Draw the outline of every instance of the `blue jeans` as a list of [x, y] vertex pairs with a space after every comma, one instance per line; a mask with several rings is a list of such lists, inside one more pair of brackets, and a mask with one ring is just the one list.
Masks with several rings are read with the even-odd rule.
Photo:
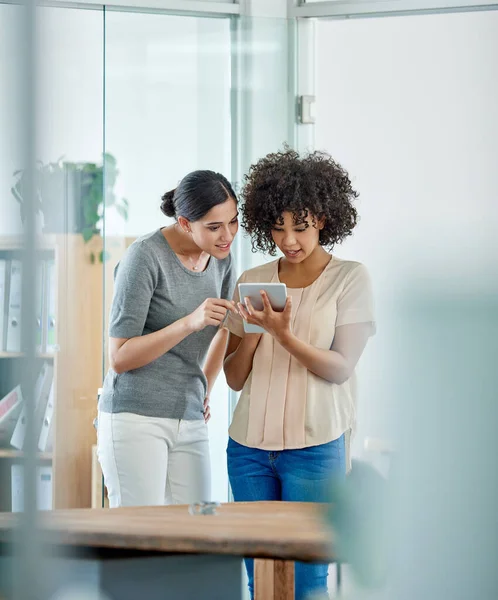
[[[277, 451], [266, 451], [241, 445], [230, 438], [227, 446], [228, 471], [229, 479], [235, 501], [270, 501], [327, 502], [331, 479], [335, 476], [345, 477], [345, 441], [343, 436], [329, 443], [301, 449]], [[295, 567], [295, 600], [305, 600], [310, 593], [327, 593], [327, 582], [328, 564], [297, 563]], [[254, 598], [253, 559], [245, 559], [251, 599]]]

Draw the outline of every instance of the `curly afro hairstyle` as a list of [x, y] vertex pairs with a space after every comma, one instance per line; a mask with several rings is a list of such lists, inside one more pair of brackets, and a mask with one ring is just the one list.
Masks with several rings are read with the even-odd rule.
[[260, 251], [276, 256], [276, 246], [272, 238], [272, 229], [276, 223], [282, 223], [282, 213], [292, 211], [296, 223], [302, 222], [310, 214], [315, 222], [324, 218], [325, 224], [319, 235], [319, 244], [329, 249], [352, 234], [358, 218], [353, 202], [359, 195], [353, 188], [347, 172], [326, 153], [316, 151], [301, 158], [298, 153], [285, 146], [283, 151], [269, 154], [250, 167], [249, 171], [245, 178], [241, 195], [243, 200], [242, 215], [242, 225], [251, 236], [253, 252]]

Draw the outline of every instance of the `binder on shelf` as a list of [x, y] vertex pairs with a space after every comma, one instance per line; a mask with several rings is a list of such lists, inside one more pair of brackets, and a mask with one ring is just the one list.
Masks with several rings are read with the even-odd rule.
[[45, 313], [46, 307], [44, 287], [45, 287], [45, 272], [46, 270], [45, 261], [41, 261], [37, 264], [35, 293], [36, 303], [36, 351], [40, 353], [43, 352], [46, 346], [46, 327], [43, 325], [46, 321]]
[[[0, 259], [0, 352], [20, 353], [21, 349], [21, 321], [22, 273], [22, 262], [17, 259]], [[36, 272], [36, 278], [34, 291], [36, 302], [36, 318], [37, 322], [36, 337], [36, 351], [40, 353], [45, 352], [53, 353], [56, 349], [56, 272], [54, 259], [45, 259], [38, 262]]]
[[18, 385], [0, 401], [0, 446], [6, 445], [6, 443], [11, 439], [12, 433], [16, 425], [20, 413], [22, 409], [23, 399], [22, 393], [20, 385]]
[[[52, 465], [39, 465], [36, 471], [36, 483], [37, 505], [37, 510], [52, 510]], [[15, 464], [11, 466], [11, 508], [12, 512], [22, 512], [24, 509], [24, 473], [22, 464]]]
[[6, 348], [6, 352], [20, 352], [21, 348], [21, 311], [22, 265], [20, 260], [15, 259], [10, 262], [10, 271], [9, 294], [7, 317]]
[[48, 452], [52, 451], [53, 445], [53, 421], [54, 405], [55, 401], [53, 379], [52, 381], [43, 419], [38, 445], [38, 449], [42, 452]]
[[55, 260], [46, 260], [45, 289], [45, 295], [47, 307], [45, 323], [46, 323], [46, 352], [56, 352], [56, 279]]
[[[42, 367], [37, 379], [34, 392], [35, 408], [35, 423], [34, 428], [36, 436], [39, 436], [41, 431], [48, 401], [53, 378], [53, 366], [46, 361]], [[24, 403], [19, 417], [10, 441], [10, 445], [20, 450], [23, 450], [26, 428], [26, 407]]]
[[0, 352], [5, 350], [6, 346], [6, 325], [7, 317], [8, 295], [7, 296], [8, 288], [8, 280], [7, 273], [8, 275], [9, 262], [5, 259], [0, 259]]

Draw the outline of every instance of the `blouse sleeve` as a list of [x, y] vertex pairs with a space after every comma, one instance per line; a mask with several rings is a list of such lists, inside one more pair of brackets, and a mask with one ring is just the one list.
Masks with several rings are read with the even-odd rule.
[[372, 326], [372, 334], [375, 334], [375, 323], [373, 294], [370, 277], [366, 268], [362, 264], [358, 264], [355, 268], [350, 271], [345, 282], [344, 288], [338, 299], [337, 306], [337, 312], [336, 327], [349, 324], [364, 323], [370, 323]]

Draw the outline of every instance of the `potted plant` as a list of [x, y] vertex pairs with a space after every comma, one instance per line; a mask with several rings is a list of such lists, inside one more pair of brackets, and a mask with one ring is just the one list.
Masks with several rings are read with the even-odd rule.
[[[104, 153], [102, 164], [83, 162], [68, 162], [61, 160], [45, 164], [38, 162], [35, 176], [35, 212], [43, 214], [43, 233], [81, 233], [86, 243], [95, 235], [100, 233], [100, 222], [103, 216], [104, 202], [106, 207], [113, 206], [124, 219], [128, 219], [128, 202], [125, 198], [118, 199], [113, 191], [118, 173], [116, 160], [110, 153]], [[25, 213], [23, 194], [25, 183], [25, 171], [21, 170], [14, 172], [17, 181], [10, 190], [20, 206], [21, 218], [24, 223]]]

